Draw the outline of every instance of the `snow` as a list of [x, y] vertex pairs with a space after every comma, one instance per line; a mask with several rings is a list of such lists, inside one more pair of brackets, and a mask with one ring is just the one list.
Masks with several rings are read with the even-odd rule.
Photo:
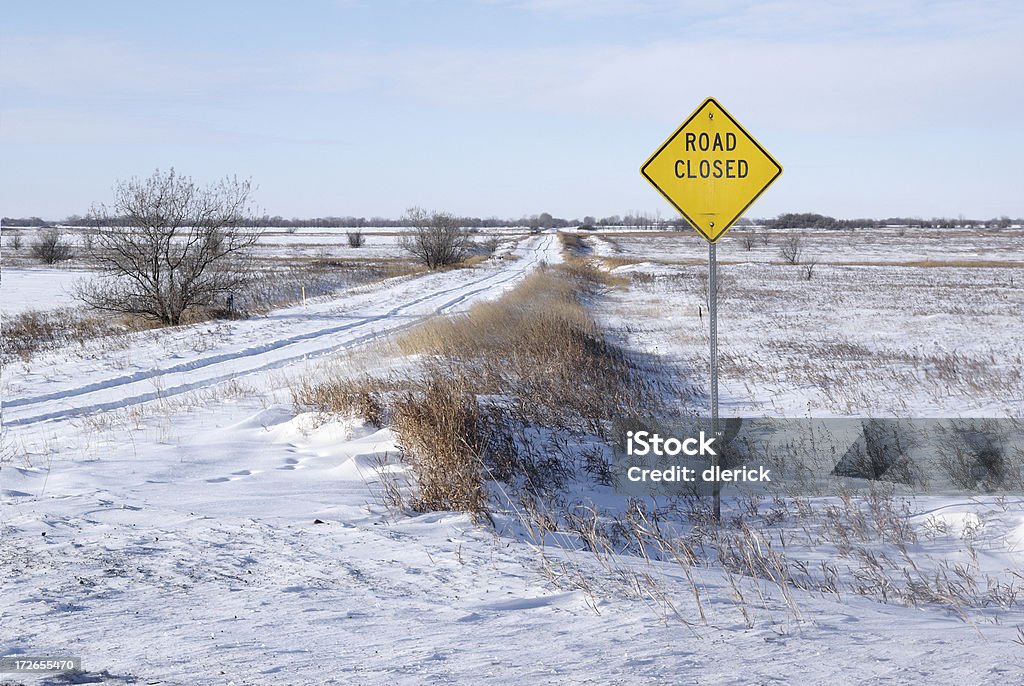
[[[1007, 625], [969, 624], [942, 613], [808, 593], [798, 593], [800, 617], [790, 616], [780, 597], [768, 598], [763, 622], [750, 629], [729, 601], [722, 573], [703, 569], [701, 584], [710, 601], [711, 625], [689, 628], [667, 619], [653, 604], [556, 588], [538, 571], [536, 550], [514, 537], [499, 540], [461, 515], [441, 513], [393, 520], [375, 498], [376, 459], [395, 461], [393, 435], [349, 419], [326, 423], [310, 414], [293, 417], [285, 404], [257, 410], [258, 398], [223, 404], [215, 414], [199, 409], [77, 439], [93, 441], [92, 458], [59, 459], [46, 468], [4, 468], [0, 475], [4, 492], [0, 650], [11, 652], [82, 655], [87, 670], [111, 674], [110, 682], [195, 684], [326, 683], [648, 683], [748, 684], [790, 680], [797, 673], [807, 683], [1009, 683], [1022, 665], [1013, 652], [1013, 617]], [[684, 584], [677, 567], [655, 564], [650, 572], [672, 587]], [[574, 562], [603, 571], [583, 553], [565, 552]], [[697, 614], [684, 596], [674, 599], [684, 617]], [[61, 437], [61, 452], [76, 450], [68, 436]], [[1015, 530], [993, 525], [993, 540]], [[858, 667], [840, 676], [837, 665]]]
[[[562, 260], [556, 236], [549, 233], [520, 240], [513, 260], [494, 260], [478, 268], [392, 279], [248, 320], [142, 332], [112, 351], [96, 340], [79, 352], [55, 351], [3, 368], [3, 461], [0, 475], [0, 654], [79, 655], [92, 682], [184, 684], [662, 683], [1015, 684], [1024, 672], [1024, 650], [1015, 641], [1024, 618], [1019, 602], [957, 614], [940, 605], [907, 606], [852, 594], [792, 589], [793, 603], [776, 587], [755, 579], [733, 579], [714, 564], [691, 568], [704, 605], [698, 608], [684, 570], [678, 564], [622, 556], [605, 564], [558, 531], [548, 539], [543, 555], [593, 580], [593, 588], [554, 577], [509, 507], [496, 512], [493, 529], [454, 512], [398, 516], [381, 503], [380, 473], [405, 476], [393, 433], [352, 418], [294, 414], [288, 382], [330, 363], [385, 371], [403, 363], [372, 346], [427, 317], [457, 312], [508, 290], [542, 263]], [[944, 562], [972, 566], [974, 577], [1009, 583], [1024, 565], [1024, 497], [935, 496], [908, 500], [924, 570]], [[1000, 298], [967, 323], [936, 307], [955, 289], [931, 282], [920, 301], [930, 320], [898, 323], [898, 303], [885, 299], [863, 314], [879, 283], [853, 288], [866, 272], [827, 272], [849, 300], [842, 314], [818, 307], [829, 326], [873, 349], [895, 346], [941, 325], [941, 345], [966, 351], [980, 329], [994, 361], [1006, 361], [1021, 328], [1011, 315], [1020, 292], [1003, 285]], [[702, 342], [692, 279], [680, 290], [677, 269], [654, 258], [689, 259], [660, 245], [648, 253], [637, 237], [625, 249], [646, 259], [628, 269], [642, 275], [629, 291], [615, 291], [594, 304], [600, 317], [633, 348], [699, 364]], [[775, 364], [764, 340], [774, 331], [776, 348], [799, 328], [781, 314], [758, 314], [752, 306], [726, 315], [723, 352]], [[746, 390], [742, 373], [724, 373], [724, 401], [752, 412], [764, 411], [766, 396], [797, 417], [822, 398], [822, 389], [797, 376]], [[729, 268], [744, 289], [760, 283], [791, 286], [809, 312], [814, 292], [778, 272], [765, 263]], [[802, 539], [799, 524], [781, 524], [796, 557], [815, 563], [835, 558], [834, 548]], [[1021, 408], [1021, 399], [990, 397], [975, 389], [968, 409]], [[930, 386], [918, 394], [903, 388], [910, 407], [949, 411]], [[886, 387], [877, 381], [842, 391], [859, 400]], [[992, 289], [1000, 267], [970, 274], [981, 288]], [[884, 316], [893, 329], [866, 334], [868, 316]], [[653, 585], [630, 590], [629, 570], [649, 575]], [[4, 675], [14, 683], [62, 683], [51, 677]], [[587, 496], [610, 501], [611, 492], [594, 489]], [[878, 544], [877, 551], [896, 556], [896, 545]], [[733, 582], [753, 601], [740, 604]], [[921, 282], [901, 271], [903, 285]], [[654, 589], [671, 597], [671, 610]]]
[[0, 315], [5, 317], [23, 312], [30, 309], [50, 309], [75, 305], [72, 294], [75, 283], [92, 278], [96, 273], [85, 270], [50, 268], [13, 268], [5, 267], [2, 272], [2, 283], [0, 283]]
[[496, 261], [485, 268], [471, 271], [455, 270], [413, 278], [394, 279], [374, 287], [346, 291], [342, 297], [326, 297], [253, 319], [225, 323], [205, 324], [137, 336], [138, 343], [125, 354], [104, 355], [104, 341], [90, 342], [77, 364], [65, 364], [62, 351], [38, 357], [3, 378], [5, 424], [12, 426], [115, 409], [206, 388], [225, 381], [233, 381], [365, 343], [415, 324], [427, 316], [462, 311], [480, 297], [497, 297], [542, 262], [554, 262], [560, 259], [555, 235], [529, 239], [516, 252], [520, 260]]
[[[778, 254], [781, 237], [771, 234], [772, 243], [746, 251], [732, 235], [719, 244], [719, 299], [720, 393], [723, 411], [745, 416], [1024, 417], [1024, 361], [1020, 349], [1024, 303], [1024, 244], [1020, 230], [981, 237], [974, 231], [908, 231], [905, 236], [867, 231], [803, 231], [804, 259], [817, 260], [811, 281], [801, 277], [800, 267], [782, 263]], [[707, 363], [706, 244], [694, 235], [644, 236], [635, 233], [591, 236], [586, 241], [595, 254], [613, 258], [613, 271], [633, 279], [633, 288], [614, 293], [600, 313], [602, 322], [622, 336], [632, 350], [669, 357], [678, 368], [703, 370]]]

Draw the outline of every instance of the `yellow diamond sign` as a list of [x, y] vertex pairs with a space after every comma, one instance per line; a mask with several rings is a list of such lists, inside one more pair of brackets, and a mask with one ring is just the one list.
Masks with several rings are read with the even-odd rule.
[[704, 238], [713, 243], [717, 241], [782, 172], [782, 168], [762, 146], [713, 98], [708, 98], [664, 143], [641, 168], [641, 173], [683, 216]]

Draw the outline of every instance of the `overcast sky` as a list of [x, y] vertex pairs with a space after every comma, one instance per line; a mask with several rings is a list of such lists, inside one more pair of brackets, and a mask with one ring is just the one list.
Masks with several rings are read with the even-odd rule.
[[715, 96], [785, 168], [784, 174], [747, 214], [761, 218], [787, 211], [814, 211], [842, 217], [1024, 215], [1024, 2], [869, 0], [852, 9], [819, 0], [709, 2], [645, 0], [487, 0], [467, 1], [141, 2], [121, 2], [4, 2], [0, 29], [0, 215], [60, 218], [110, 198], [114, 181], [172, 167], [203, 182], [227, 175], [251, 177], [258, 186], [256, 201], [269, 214], [397, 216], [412, 204], [476, 216], [518, 216], [546, 211], [561, 217], [674, 211], [639, 175], [639, 166], [706, 96]]

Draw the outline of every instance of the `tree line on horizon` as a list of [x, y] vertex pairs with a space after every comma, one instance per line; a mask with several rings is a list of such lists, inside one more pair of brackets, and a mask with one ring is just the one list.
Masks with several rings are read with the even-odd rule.
[[[887, 226], [904, 226], [914, 228], [1008, 228], [1014, 225], [1024, 225], [1024, 218], [1012, 219], [1008, 216], [986, 219], [935, 217], [928, 219], [917, 217], [905, 217], [842, 219], [816, 213], [784, 213], [770, 219], [739, 219], [737, 226], [762, 226], [768, 229], [797, 228], [835, 230], [857, 228], [881, 228]], [[515, 218], [454, 216], [460, 226], [488, 228], [528, 227], [532, 229], [573, 228], [583, 229], [616, 226], [655, 230], [663, 229], [686, 228], [688, 223], [682, 218], [662, 219], [659, 214], [652, 215], [636, 212], [599, 218], [592, 216], [571, 219], [556, 217], [549, 213], [543, 213]], [[378, 217], [332, 216], [308, 218], [287, 218], [277, 215], [264, 215], [246, 221], [252, 228], [397, 228], [407, 226], [407, 217], [393, 218]], [[90, 222], [87, 216], [71, 215], [61, 221], [47, 220], [35, 216], [18, 218], [1, 217], [2, 226], [14, 228], [68, 226], [88, 226]], [[107, 220], [114, 225], [127, 225], [132, 220], [127, 217], [114, 217]]]

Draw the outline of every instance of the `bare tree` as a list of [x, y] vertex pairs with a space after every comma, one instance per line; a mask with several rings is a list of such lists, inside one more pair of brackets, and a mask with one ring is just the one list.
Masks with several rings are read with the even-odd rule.
[[363, 246], [365, 242], [365, 237], [361, 229], [355, 229], [355, 230], [346, 232], [348, 245], [353, 248], [358, 248]]
[[779, 249], [779, 255], [789, 264], [799, 264], [801, 255], [803, 250], [801, 235], [793, 233], [785, 236]]
[[814, 269], [817, 264], [817, 259], [811, 258], [800, 264], [799, 269], [800, 275], [803, 280], [812, 281]]
[[43, 228], [31, 245], [31, 254], [45, 264], [51, 264], [70, 259], [73, 255], [72, 248], [65, 240], [60, 230], [56, 228]]
[[22, 246], [22, 236], [20, 232], [15, 232], [8, 243], [9, 247], [17, 252]]
[[741, 243], [746, 251], [751, 251], [754, 246], [756, 239], [756, 234], [751, 231], [741, 232], [739, 237]]
[[401, 246], [429, 268], [434, 269], [463, 261], [469, 253], [472, 243], [469, 231], [460, 226], [456, 217], [446, 212], [428, 211], [418, 207], [408, 209], [404, 218], [414, 230], [410, 234], [402, 235]]
[[96, 230], [91, 255], [106, 276], [78, 287], [76, 297], [100, 310], [138, 315], [170, 325], [180, 324], [184, 313], [193, 308], [232, 302], [252, 279], [251, 250], [262, 234], [262, 229], [253, 228], [253, 209], [250, 204], [251, 181], [228, 177], [203, 187], [171, 170], [165, 173], [157, 170], [148, 178], [117, 182], [111, 207], [94, 206], [89, 218]]

